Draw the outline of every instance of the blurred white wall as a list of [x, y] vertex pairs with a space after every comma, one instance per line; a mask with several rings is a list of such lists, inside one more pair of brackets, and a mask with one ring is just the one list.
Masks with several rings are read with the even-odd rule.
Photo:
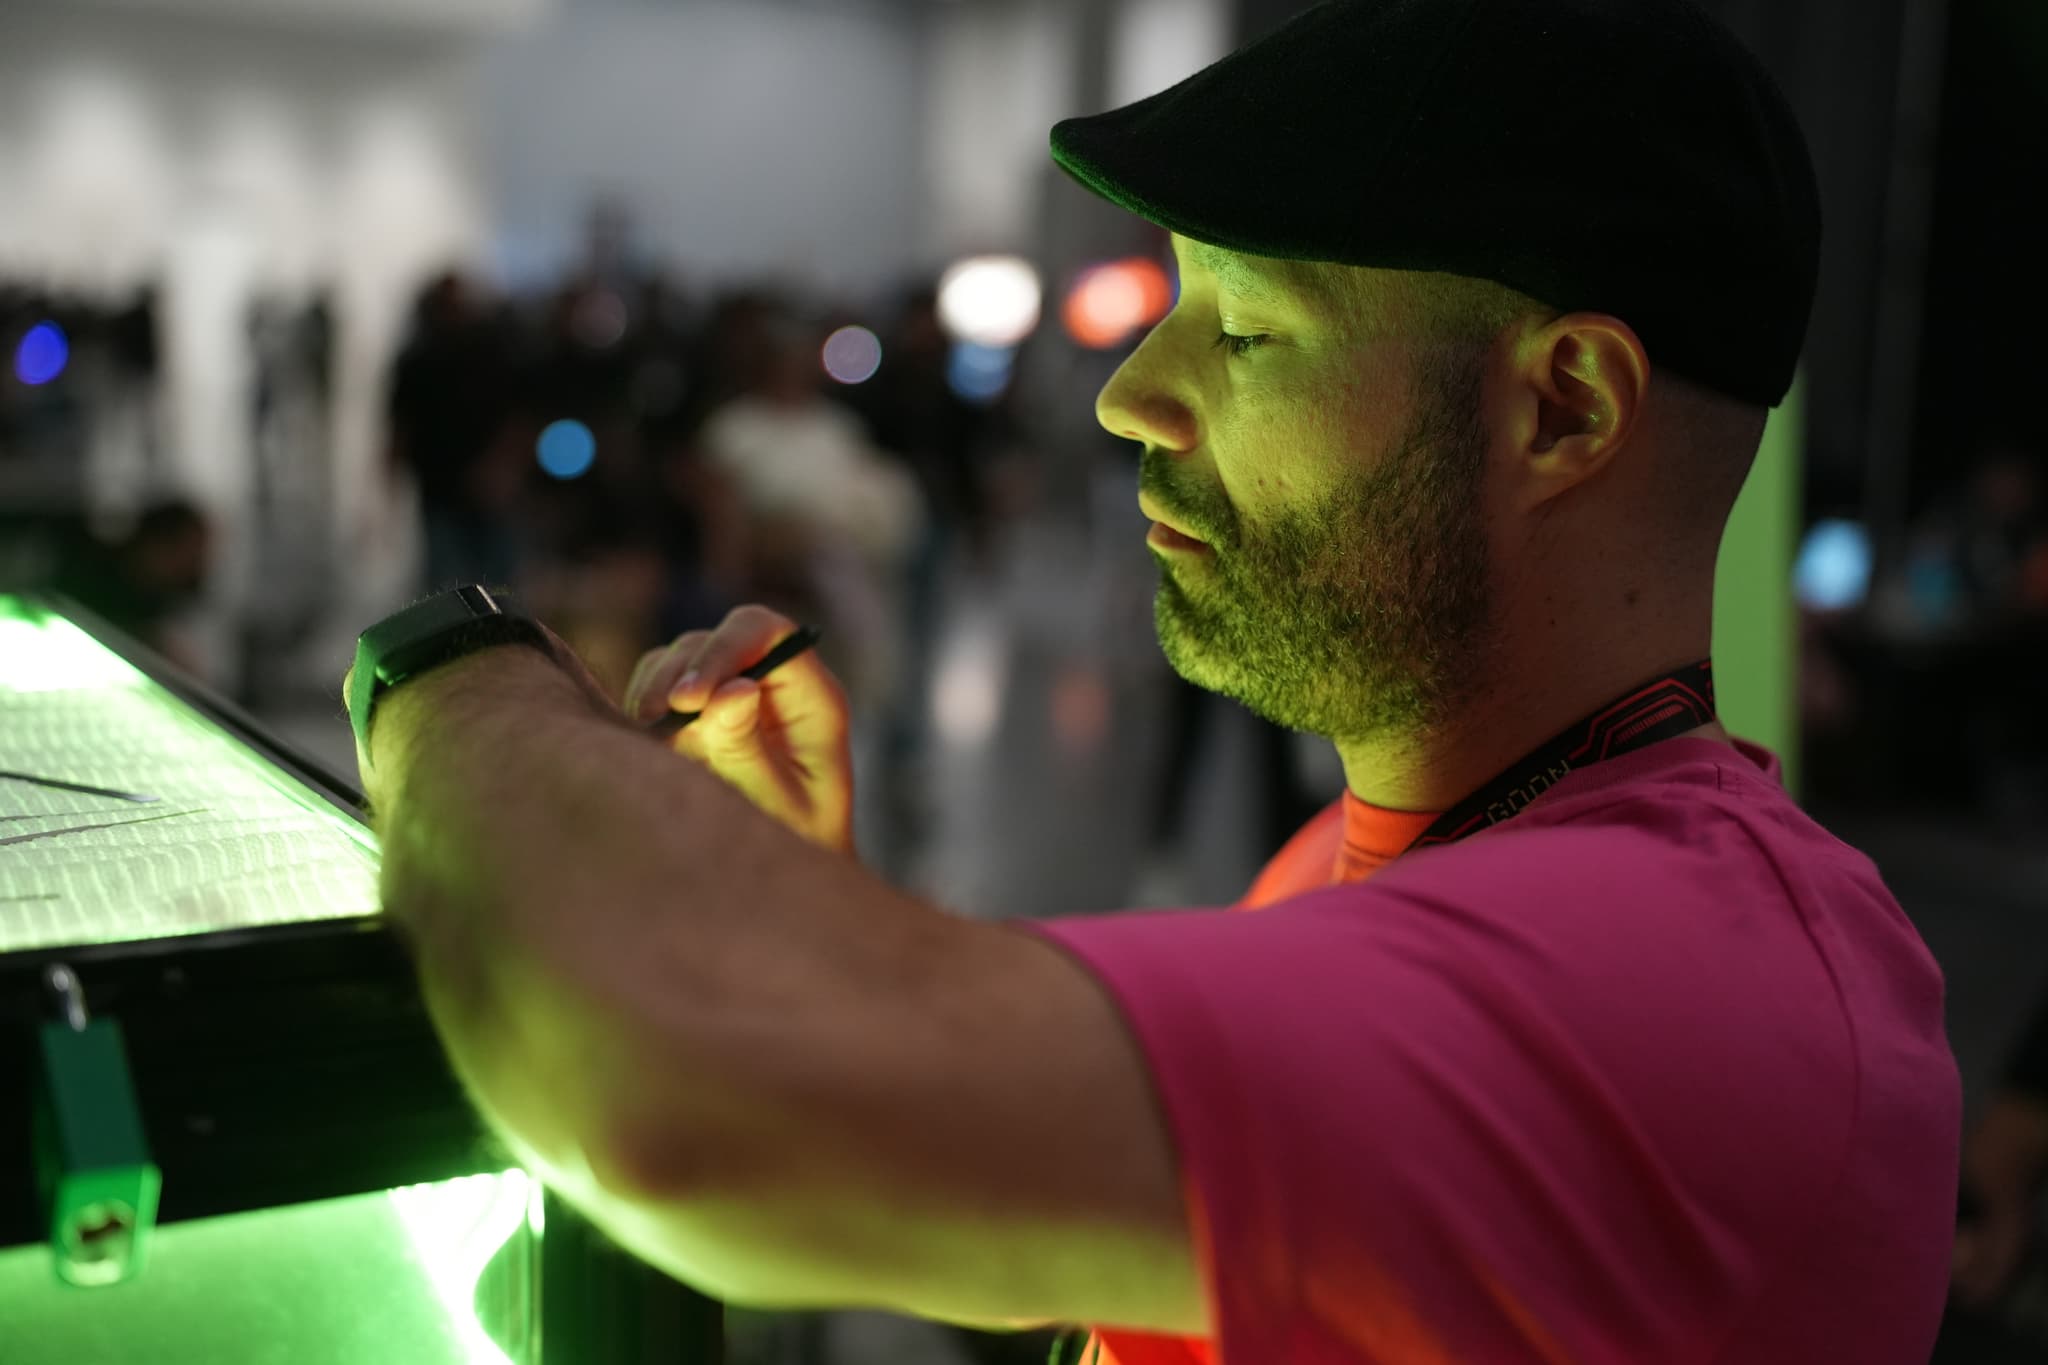
[[467, 41], [450, 33], [391, 35], [373, 25], [304, 27], [233, 23], [87, 4], [0, 8], [0, 275], [73, 291], [115, 294], [149, 278], [161, 282], [172, 483], [207, 506], [223, 528], [223, 596], [235, 601], [255, 588], [238, 577], [250, 482], [246, 310], [258, 292], [300, 298], [331, 289], [338, 326], [334, 526], [305, 528], [314, 536], [350, 526], [371, 494], [382, 371], [420, 276], [451, 257], [478, 255], [484, 235], [483, 198], [475, 167], [474, 83]]
[[1048, 154], [1050, 125], [1075, 110], [1079, 86], [1075, 47], [1085, 32], [1076, 4], [1108, 0], [990, 0], [937, 7], [930, 20], [929, 101], [920, 149], [929, 208], [919, 246], [934, 259], [987, 251], [1019, 251], [1035, 255], [1039, 194]]
[[[1129, 103], [1175, 83], [1230, 51], [1233, 19], [1231, 0], [982, 0], [937, 6], [930, 16], [929, 88], [923, 143], [929, 213], [920, 245], [933, 260], [993, 250], [1041, 251], [1041, 200], [1049, 167], [1049, 128], [1063, 118]], [[1091, 43], [1105, 44], [1105, 52], [1086, 51]]]
[[643, 250], [688, 270], [726, 278], [777, 274], [856, 294], [876, 293], [905, 276], [975, 251], [1034, 250], [1050, 125], [1087, 104], [1081, 45], [1104, 33], [1108, 49], [1091, 62], [1106, 73], [1106, 103], [1122, 103], [1172, 84], [1229, 50], [1230, 0], [964, 0], [941, 4], [766, 0], [563, 0], [549, 20], [493, 45], [485, 66], [483, 118], [495, 248], [501, 274], [514, 283], [552, 279], [577, 255], [588, 207], [601, 196], [631, 205]]
[[912, 6], [866, 4], [798, 5], [782, 0], [694, 0], [686, 5], [638, 0], [570, 0], [548, 23], [493, 45], [484, 68], [482, 115], [491, 217], [500, 272], [514, 284], [551, 279], [575, 259], [592, 200], [605, 196], [628, 204], [642, 252], [691, 274], [728, 278], [768, 275], [862, 294], [892, 285], [912, 258], [922, 212], [918, 153], [923, 103], [920, 16]]
[[90, 8], [195, 18], [212, 18], [300, 27], [314, 25], [337, 31], [369, 28], [474, 32], [528, 23], [547, 8], [554, 0], [63, 0], [72, 10]]
[[1112, 31], [1107, 78], [1109, 107], [1116, 107], [1159, 92], [1221, 58], [1231, 50], [1236, 10], [1231, 0], [1124, 0]]

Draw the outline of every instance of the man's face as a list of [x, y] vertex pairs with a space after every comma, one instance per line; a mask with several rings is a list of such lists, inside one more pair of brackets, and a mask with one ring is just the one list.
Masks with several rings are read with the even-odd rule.
[[1112, 433], [1143, 442], [1139, 494], [1148, 514], [1200, 543], [1154, 529], [1150, 542], [1162, 571], [1155, 618], [1167, 660], [1190, 682], [1235, 698], [1271, 722], [1343, 741], [1417, 734], [1438, 722], [1468, 687], [1489, 626], [1487, 541], [1482, 503], [1485, 442], [1477, 358], [1419, 342], [1400, 309], [1376, 309], [1365, 292], [1388, 285], [1381, 272], [1356, 272], [1348, 292], [1336, 268], [1302, 266], [1226, 254], [1177, 237], [1182, 289], [1178, 304], [1109, 382], [1098, 401], [1098, 419]]

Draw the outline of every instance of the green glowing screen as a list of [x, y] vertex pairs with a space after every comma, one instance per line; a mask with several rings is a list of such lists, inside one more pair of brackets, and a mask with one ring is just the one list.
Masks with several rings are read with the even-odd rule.
[[538, 1365], [540, 1186], [517, 1170], [423, 1186], [160, 1227], [152, 1236], [144, 1270], [135, 1280], [86, 1290], [59, 1282], [46, 1245], [0, 1249], [0, 1362], [87, 1365]]
[[[0, 769], [16, 776], [0, 776], [0, 952], [143, 939], [298, 921], [366, 916], [377, 912], [376, 843], [367, 829], [66, 619], [21, 598], [0, 594]], [[53, 781], [152, 798], [146, 802], [55, 785]]]

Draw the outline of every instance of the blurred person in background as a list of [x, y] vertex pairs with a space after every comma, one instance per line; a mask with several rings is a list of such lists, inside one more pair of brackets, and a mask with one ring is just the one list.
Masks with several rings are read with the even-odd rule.
[[2043, 1256], [2044, 1193], [2048, 1193], [2048, 997], [2041, 998], [2001, 1074], [1991, 1099], [1974, 1123], [1963, 1146], [1959, 1214], [1952, 1266], [1955, 1312], [1945, 1327], [1936, 1365], [1991, 1365], [1995, 1362], [2039, 1359], [2048, 1346], [2048, 1257]]
[[819, 329], [790, 314], [766, 315], [741, 338], [739, 391], [709, 414], [697, 439], [704, 458], [731, 480], [749, 525], [752, 594], [794, 616], [820, 619], [845, 672], [856, 711], [867, 716], [887, 706], [905, 676], [903, 570], [925, 528], [918, 486], [900, 463], [876, 449], [857, 415], [824, 394]]
[[655, 639], [665, 639], [714, 623], [745, 597], [748, 544], [744, 511], [730, 476], [704, 457], [696, 435], [702, 420], [701, 393], [708, 381], [700, 371], [700, 342], [686, 294], [675, 280], [659, 271], [642, 278], [629, 346], [631, 351], [630, 397], [665, 580]]
[[461, 582], [512, 583], [521, 575], [522, 543], [516, 520], [521, 489], [530, 461], [512, 422], [515, 372], [512, 331], [480, 295], [478, 286], [457, 270], [441, 272], [424, 287], [414, 308], [412, 329], [395, 362], [390, 389], [388, 420], [390, 468], [409, 470], [418, 495], [424, 543], [424, 578], [429, 590]]
[[2048, 715], [2039, 704], [2038, 663], [2048, 652], [2048, 501], [2043, 501], [2044, 453], [2010, 437], [1989, 441], [1968, 465], [1969, 477], [1915, 520], [1900, 562], [1886, 570], [1874, 588], [1868, 614], [1833, 624], [1833, 646], [1855, 662], [1869, 709], [1896, 735], [1886, 754], [1902, 796], [1968, 810], [2011, 832], [2032, 833], [2048, 820]]
[[[524, 454], [520, 501], [534, 555], [523, 583], [536, 608], [559, 621], [561, 631], [607, 685], [620, 685], [646, 641], [656, 637], [667, 582], [659, 526], [662, 508], [650, 497], [652, 476], [640, 438], [642, 427], [634, 401], [637, 320], [628, 286], [607, 262], [615, 250], [595, 227], [589, 257], [546, 301], [541, 329], [524, 355], [517, 384], [516, 445]], [[589, 462], [549, 470], [539, 456], [543, 443], [567, 430], [589, 444]]]
[[[913, 477], [922, 500], [921, 530], [907, 554], [902, 574], [904, 646], [898, 676], [910, 683], [930, 677], [947, 581], [962, 572], [987, 567], [992, 541], [987, 473], [1007, 424], [1001, 409], [963, 399], [948, 377], [951, 341], [940, 319], [936, 286], [927, 284], [908, 291], [881, 337], [882, 364], [871, 380], [845, 390], [848, 404], [864, 418], [875, 447], [900, 461]], [[904, 834], [923, 825], [931, 813], [921, 806], [926, 784], [916, 779], [916, 764], [928, 737], [929, 699], [921, 686], [898, 685], [883, 726], [892, 823]]]
[[1965, 492], [1964, 508], [1955, 532], [1954, 560], [1971, 624], [1959, 662], [1958, 714], [1966, 718], [1966, 744], [1975, 761], [1978, 800], [1991, 819], [2007, 829], [2036, 837], [2048, 826], [2048, 711], [2044, 711], [2039, 671], [2048, 654], [2048, 504], [2044, 494], [2044, 453], [2011, 440], [1992, 443], [1980, 458]]
[[[1943, 1025], [1941, 972], [1872, 866], [1795, 806], [1771, 754], [1731, 738], [1715, 716], [1709, 651], [1716, 553], [1768, 415], [1790, 390], [1818, 274], [1819, 198], [1804, 140], [1780, 91], [1734, 38], [1686, 0], [1532, 0], [1475, 11], [1465, 0], [1335, 0], [1156, 97], [1054, 129], [1058, 162], [1092, 190], [1176, 233], [1180, 296], [1096, 401], [1101, 425], [1142, 447], [1137, 493], [1161, 572], [1155, 619], [1163, 652], [1182, 675], [1336, 746], [1346, 788], [1273, 858], [1239, 906], [990, 925], [894, 890], [855, 859], [847, 695], [811, 654], [758, 681], [740, 676], [794, 628], [760, 605], [645, 657], [621, 705], [539, 628], [448, 660], [356, 715], [359, 758], [382, 838], [385, 911], [408, 940], [454, 1068], [520, 1157], [638, 1254], [732, 1302], [883, 1307], [956, 1321], [1089, 1323], [1060, 1357], [1118, 1365], [1515, 1361], [1922, 1364], [1949, 1288], [1961, 1091]], [[755, 508], [795, 507], [858, 537], [848, 438], [817, 410], [809, 338], [733, 405], [724, 454]], [[641, 728], [677, 710], [704, 713], [665, 746]]]
[[126, 532], [109, 541], [80, 531], [62, 553], [53, 586], [193, 675], [205, 675], [205, 656], [187, 633], [187, 616], [205, 594], [213, 564], [215, 537], [211, 523], [197, 505], [180, 497], [155, 502], [145, 507]]

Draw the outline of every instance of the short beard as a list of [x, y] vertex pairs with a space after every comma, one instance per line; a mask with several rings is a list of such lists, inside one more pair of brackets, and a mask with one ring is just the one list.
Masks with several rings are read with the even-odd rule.
[[1190, 682], [1234, 698], [1273, 724], [1346, 742], [1423, 738], [1440, 729], [1474, 693], [1491, 628], [1489, 560], [1480, 499], [1488, 434], [1480, 413], [1479, 357], [1430, 356], [1420, 372], [1434, 376], [1418, 394], [1417, 420], [1387, 457], [1318, 505], [1289, 509], [1269, 522], [1249, 525], [1219, 498], [1175, 490], [1168, 467], [1147, 457], [1140, 481], [1169, 509], [1186, 510], [1192, 529], [1225, 531], [1209, 565], [1183, 580], [1166, 560], [1154, 616], [1163, 652], [1173, 668]]

